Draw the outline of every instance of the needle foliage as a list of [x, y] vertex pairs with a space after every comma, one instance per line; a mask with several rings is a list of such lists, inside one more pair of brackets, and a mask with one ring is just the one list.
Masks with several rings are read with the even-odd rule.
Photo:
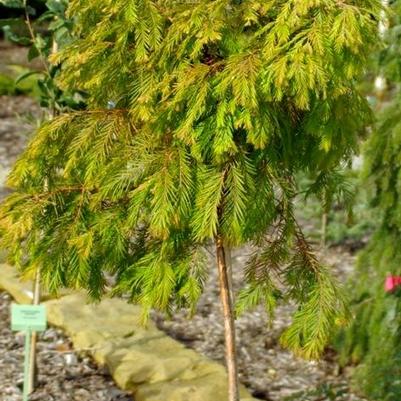
[[347, 313], [342, 295], [327, 269], [319, 264], [294, 218], [293, 204], [297, 194], [296, 173], [306, 171], [321, 183], [357, 150], [357, 135], [370, 120], [370, 110], [354, 83], [363, 70], [364, 62], [377, 42], [377, 23], [381, 9], [379, 0], [246, 0], [202, 0], [192, 3], [161, 0], [71, 0], [67, 15], [74, 20], [74, 40], [51, 58], [53, 63], [62, 65], [58, 83], [65, 89], [77, 88], [88, 93], [88, 110], [63, 114], [41, 126], [10, 175], [8, 183], [15, 191], [1, 207], [2, 246], [7, 247], [11, 259], [25, 275], [41, 267], [43, 282], [51, 291], [64, 287], [84, 288], [97, 299], [106, 291], [106, 274], [114, 275], [113, 292], [129, 294], [132, 301], [141, 303], [146, 311], [153, 307], [173, 313], [175, 307], [196, 306], [207, 272], [203, 248], [217, 236], [230, 248], [252, 241], [258, 248], [245, 267], [245, 285], [238, 297], [238, 312], [263, 302], [271, 313], [278, 298], [291, 299], [300, 305], [281, 341], [301, 355], [312, 358], [320, 355], [332, 327], [343, 321]]

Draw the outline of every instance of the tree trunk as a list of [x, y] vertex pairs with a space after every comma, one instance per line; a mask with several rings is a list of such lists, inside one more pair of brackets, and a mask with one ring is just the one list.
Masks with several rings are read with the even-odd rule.
[[226, 253], [222, 239], [219, 236], [216, 240], [216, 251], [217, 263], [219, 274], [220, 294], [223, 311], [224, 321], [226, 356], [226, 362], [228, 374], [228, 401], [239, 401], [240, 399], [239, 393], [238, 372], [236, 346], [234, 315], [232, 296], [230, 283], [231, 279], [226, 258]]

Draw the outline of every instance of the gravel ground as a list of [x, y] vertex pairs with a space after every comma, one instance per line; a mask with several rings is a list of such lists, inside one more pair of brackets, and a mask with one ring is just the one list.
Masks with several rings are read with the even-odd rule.
[[4, 182], [11, 167], [25, 146], [36, 120], [40, 115], [40, 110], [34, 99], [22, 96], [15, 97], [7, 96], [0, 96], [0, 199], [8, 192], [4, 187]]
[[18, 66], [26, 68], [42, 69], [42, 64], [39, 59], [28, 62], [28, 53], [29, 49], [25, 47], [20, 46], [16, 46], [8, 42], [9, 41], [0, 40], [0, 73], [9, 74], [12, 72], [12, 66]]

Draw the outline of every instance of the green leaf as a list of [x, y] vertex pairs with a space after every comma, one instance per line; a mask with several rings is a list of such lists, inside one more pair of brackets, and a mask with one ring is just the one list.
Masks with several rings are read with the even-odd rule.
[[36, 75], [40, 75], [44, 74], [40, 71], [28, 71], [21, 74], [16, 78], [15, 83], [16, 85], [20, 83], [24, 80], [32, 76]]

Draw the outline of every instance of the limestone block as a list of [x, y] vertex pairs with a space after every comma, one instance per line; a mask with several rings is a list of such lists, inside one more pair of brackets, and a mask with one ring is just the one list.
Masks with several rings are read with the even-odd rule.
[[7, 291], [18, 303], [25, 304], [31, 304], [33, 295], [32, 290], [32, 282], [28, 281], [22, 282], [18, 277], [18, 273], [16, 268], [5, 264], [0, 264], [0, 288]]
[[[33, 297], [33, 282], [29, 280], [22, 280], [19, 276], [18, 270], [14, 267], [6, 264], [0, 264], [0, 288], [8, 292], [18, 303], [25, 304], [31, 304]], [[56, 298], [60, 298], [67, 295], [72, 293], [71, 290], [62, 290], [55, 296], [54, 294], [50, 294], [46, 292], [42, 292], [41, 297], [43, 301]]]
[[[211, 374], [209, 375], [189, 380], [175, 380], [167, 382], [161, 382], [150, 384], [144, 384], [134, 393], [135, 401], [223, 401], [227, 401], [227, 391], [226, 376]], [[257, 401], [250, 398], [249, 393], [243, 388], [241, 388], [241, 401]]]
[[108, 343], [103, 349], [97, 352], [97, 357], [103, 361], [109, 368], [117, 383], [123, 388], [127, 390], [134, 390], [140, 385], [146, 382], [151, 383], [162, 381], [168, 381], [183, 377], [190, 372], [195, 372], [194, 368], [197, 364], [200, 357], [197, 353], [184, 347], [164, 334], [158, 331], [145, 333], [148, 335], [135, 335], [117, 344]]
[[[132, 335], [140, 326], [138, 322], [141, 311], [139, 307], [134, 305], [130, 305], [119, 299], [106, 299], [99, 304], [88, 303], [87, 297], [83, 292], [66, 296], [61, 300], [53, 300], [46, 302], [48, 313], [48, 318], [51, 323], [62, 328], [71, 336], [74, 343], [81, 348], [86, 348], [108, 339], [121, 338]], [[153, 324], [149, 326], [154, 328]]]

